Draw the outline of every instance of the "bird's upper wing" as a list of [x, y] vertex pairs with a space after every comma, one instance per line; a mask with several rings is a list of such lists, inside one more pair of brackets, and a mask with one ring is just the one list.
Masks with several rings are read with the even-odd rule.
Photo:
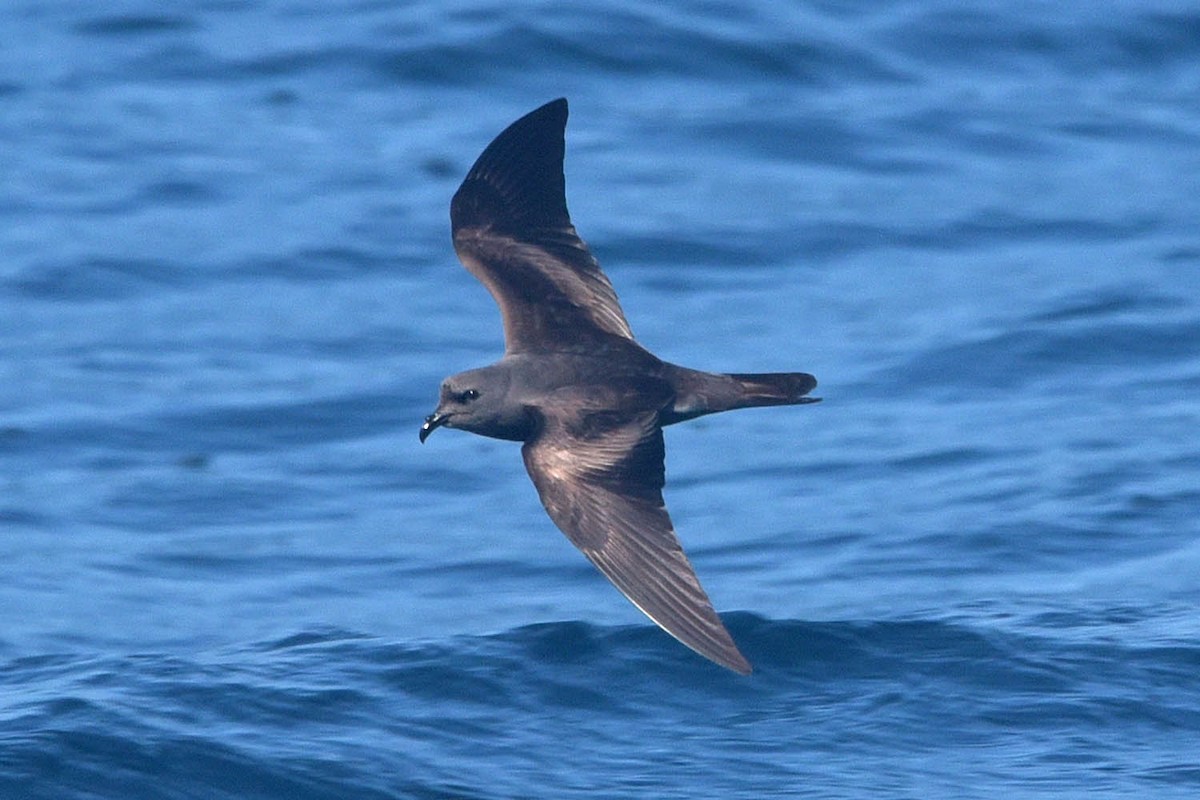
[[661, 495], [664, 482], [664, 447], [657, 407], [614, 411], [613, 393], [624, 392], [627, 398], [645, 397], [644, 389], [619, 381], [614, 384], [570, 387], [552, 395], [543, 410], [545, 428], [522, 448], [525, 464], [545, 508], [558, 527], [629, 600], [672, 636], [705, 657], [744, 675], [752, 670], [714, 610], [676, 536]]
[[483, 151], [451, 201], [451, 218], [454, 247], [462, 262], [489, 290], [501, 309], [508, 353], [589, 349], [608, 336], [634, 338], [611, 285], [573, 226], [566, 207], [563, 165], [567, 100], [558, 98], [512, 123]]

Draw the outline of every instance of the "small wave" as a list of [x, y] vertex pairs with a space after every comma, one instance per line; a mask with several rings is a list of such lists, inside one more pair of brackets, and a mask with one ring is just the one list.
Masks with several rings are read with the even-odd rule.
[[[7, 692], [0, 710], [5, 746], [0, 756], [0, 795], [26, 798], [193, 797], [201, 789], [212, 798], [454, 797], [477, 798], [553, 796], [558, 788], [611, 776], [612, 765], [637, 757], [646, 740], [657, 741], [655, 752], [684, 764], [729, 763], [730, 749], [761, 753], [823, 751], [826, 775], [854, 774], [857, 753], [888, 759], [907, 751], [944, 752], [1019, 736], [1026, 745], [1018, 752], [990, 748], [991, 768], [1010, 770], [1031, 758], [1085, 754], [1091, 763], [1128, 770], [1126, 731], [1137, 729], [1142, 741], [1196, 730], [1194, 675], [1200, 667], [1200, 647], [1183, 640], [1120, 643], [1111, 634], [1131, 621], [1117, 609], [1110, 613], [1045, 616], [1007, 628], [935, 617], [894, 620], [805, 622], [734, 613], [725, 619], [757, 670], [745, 678], [709, 664], [651, 625], [605, 627], [570, 621], [525, 626], [499, 634], [400, 644], [342, 629], [313, 628], [250, 646], [189, 654], [53, 655], [8, 660], [0, 671]], [[570, 773], [537, 768], [564, 741], [589, 743], [572, 754]], [[1187, 783], [1176, 762], [1138, 766], [1147, 781]], [[800, 786], [802, 776], [773, 759], [772, 786]], [[704, 771], [681, 784], [694, 797], [711, 779]], [[1055, 739], [1066, 724], [1072, 731], [1071, 743]], [[829, 749], [830, 735], [843, 738], [845, 746]], [[1106, 691], [1089, 691], [1100, 678]]]
[[923, 390], [951, 387], [990, 391], [998, 389], [1012, 390], [1041, 380], [1063, 378], [1082, 373], [1095, 374], [1097, 367], [1118, 368], [1108, 376], [1119, 375], [1121, 366], [1136, 368], [1140, 375], [1148, 364], [1184, 363], [1200, 357], [1200, 321], [1105, 321], [1104, 314], [1082, 313], [1081, 323], [1070, 326], [1057, 323], [1035, 324], [972, 341], [957, 342], [933, 347], [917, 354], [902, 367], [884, 372], [889, 384], [898, 383]]

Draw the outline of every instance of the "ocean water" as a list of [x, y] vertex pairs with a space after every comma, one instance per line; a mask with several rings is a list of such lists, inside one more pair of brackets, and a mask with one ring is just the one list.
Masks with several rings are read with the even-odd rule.
[[[13, 1], [0, 7], [0, 799], [114, 798], [1196, 798], [1200, 792], [1200, 14], [1191, 2], [620, 2], [117, 2]], [[479, 151], [512, 119], [563, 94], [571, 100], [566, 172], [571, 215], [614, 283], [638, 338], [664, 359], [717, 371], [807, 370], [819, 377], [822, 405], [720, 414], [668, 430], [667, 503], [701, 578], [757, 671], [742, 678], [700, 659], [649, 623], [585, 562], [542, 513], [515, 446], [448, 431], [416, 441], [443, 375], [492, 361], [502, 349], [498, 312], [449, 248], [448, 199]]]

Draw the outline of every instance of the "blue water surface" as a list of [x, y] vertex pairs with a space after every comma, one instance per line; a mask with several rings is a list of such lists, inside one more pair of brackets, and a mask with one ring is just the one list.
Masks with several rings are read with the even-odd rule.
[[[14, 0], [0, 13], [0, 798], [973, 798], [1195, 798], [1200, 792], [1200, 13], [1190, 2], [623, 2], [90, 2]], [[448, 238], [448, 199], [478, 153], [510, 120], [563, 94], [571, 101], [566, 172], [572, 218], [612, 279], [639, 340], [663, 358], [703, 369], [816, 373], [823, 404], [716, 415], [668, 430], [667, 503], [701, 578], [757, 671], [744, 679], [698, 658], [640, 616], [558, 533], [540, 508], [514, 445], [448, 431], [417, 444], [443, 375], [492, 361], [503, 349], [498, 314], [485, 290], [456, 262]]]

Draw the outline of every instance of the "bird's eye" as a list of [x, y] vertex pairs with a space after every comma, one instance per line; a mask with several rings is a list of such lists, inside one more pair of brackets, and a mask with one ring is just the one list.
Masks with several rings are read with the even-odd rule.
[[460, 397], [462, 401], [467, 402], [473, 401], [479, 397], [479, 392], [475, 389], [467, 389], [461, 393]]

